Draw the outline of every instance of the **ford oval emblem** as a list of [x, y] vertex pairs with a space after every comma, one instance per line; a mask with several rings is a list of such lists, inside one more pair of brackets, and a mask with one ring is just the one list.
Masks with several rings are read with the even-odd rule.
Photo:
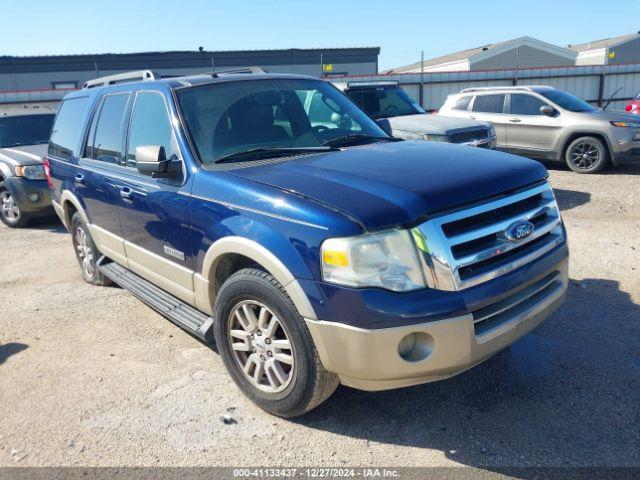
[[533, 232], [535, 227], [531, 222], [524, 220], [518, 220], [510, 225], [505, 231], [504, 235], [506, 239], [512, 242], [517, 242], [526, 238], [530, 236]]

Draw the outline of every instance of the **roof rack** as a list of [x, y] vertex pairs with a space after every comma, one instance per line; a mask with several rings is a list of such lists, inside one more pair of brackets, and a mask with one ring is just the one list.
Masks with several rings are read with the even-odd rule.
[[460, 93], [466, 93], [482, 91], [510, 90], [531, 91], [535, 88], [554, 88], [547, 86], [541, 85], [537, 86], [503, 86], [481, 87], [475, 87], [463, 89]]
[[380, 81], [373, 80], [371, 81], [351, 81], [347, 82], [347, 88], [358, 87], [371, 87], [392, 86], [399, 86], [399, 81], [388, 80]]
[[216, 77], [223, 75], [244, 74], [260, 74], [269, 73], [265, 69], [255, 66], [250, 67], [243, 67], [221, 70], [210, 73], [211, 76]]
[[160, 78], [158, 74], [150, 70], [138, 70], [140, 71], [135, 71], [101, 77], [87, 81], [83, 84], [83, 89], [87, 89], [111, 85], [141, 81], [151, 81]]

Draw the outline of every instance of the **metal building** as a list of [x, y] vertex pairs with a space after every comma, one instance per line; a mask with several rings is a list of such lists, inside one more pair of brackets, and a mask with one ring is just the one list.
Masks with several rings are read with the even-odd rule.
[[570, 66], [575, 65], [577, 53], [569, 49], [556, 46], [530, 37], [525, 36], [518, 38], [462, 51], [431, 59], [405, 66], [392, 69], [385, 73], [405, 73], [432, 72], [476, 71], [503, 69], [515, 69]]
[[376, 47], [359, 48], [305, 49], [226, 51], [181, 51], [114, 54], [44, 56], [23, 57], [9, 56], [0, 56], [0, 104], [11, 105], [20, 105], [28, 103], [44, 105], [55, 105], [69, 90], [81, 87], [85, 81], [96, 77], [135, 70], [151, 69], [166, 77], [241, 67], [258, 66], [268, 71], [304, 74], [317, 76], [377, 74], [380, 48]]
[[623, 64], [640, 63], [640, 32], [637, 33], [611, 38], [604, 39], [576, 45], [569, 45], [570, 49], [578, 53], [576, 65], [606, 65]]

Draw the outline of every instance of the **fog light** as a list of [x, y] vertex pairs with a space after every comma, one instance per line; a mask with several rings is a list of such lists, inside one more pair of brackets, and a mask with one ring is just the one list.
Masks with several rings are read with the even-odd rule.
[[434, 339], [428, 334], [421, 332], [414, 332], [403, 337], [398, 344], [398, 354], [405, 360], [414, 362], [423, 360], [429, 356], [432, 352], [434, 347]]
[[40, 194], [36, 192], [29, 194], [29, 197], [28, 197], [31, 202], [36, 203], [40, 201], [41, 199]]

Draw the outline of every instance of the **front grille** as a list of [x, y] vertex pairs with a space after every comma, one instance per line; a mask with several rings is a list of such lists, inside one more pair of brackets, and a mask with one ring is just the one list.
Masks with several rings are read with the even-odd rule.
[[563, 275], [558, 271], [554, 271], [524, 288], [499, 301], [472, 312], [474, 323], [474, 331], [477, 336], [481, 336], [494, 330], [504, 324], [520, 317], [539, 304], [552, 297], [557, 295], [563, 289], [564, 283]]
[[465, 143], [470, 142], [474, 140], [486, 140], [489, 135], [489, 130], [485, 128], [479, 128], [481, 129], [466, 130], [452, 133], [450, 136], [452, 143]]
[[[546, 183], [498, 200], [437, 217], [418, 227], [415, 231], [419, 238], [418, 245], [424, 253], [423, 258], [428, 277], [435, 287], [446, 290], [460, 290], [490, 280], [529, 263], [564, 242], [564, 234], [561, 224], [560, 213], [550, 185]], [[508, 240], [506, 232], [512, 224], [523, 220], [531, 222], [534, 228], [530, 235], [520, 240]]]

